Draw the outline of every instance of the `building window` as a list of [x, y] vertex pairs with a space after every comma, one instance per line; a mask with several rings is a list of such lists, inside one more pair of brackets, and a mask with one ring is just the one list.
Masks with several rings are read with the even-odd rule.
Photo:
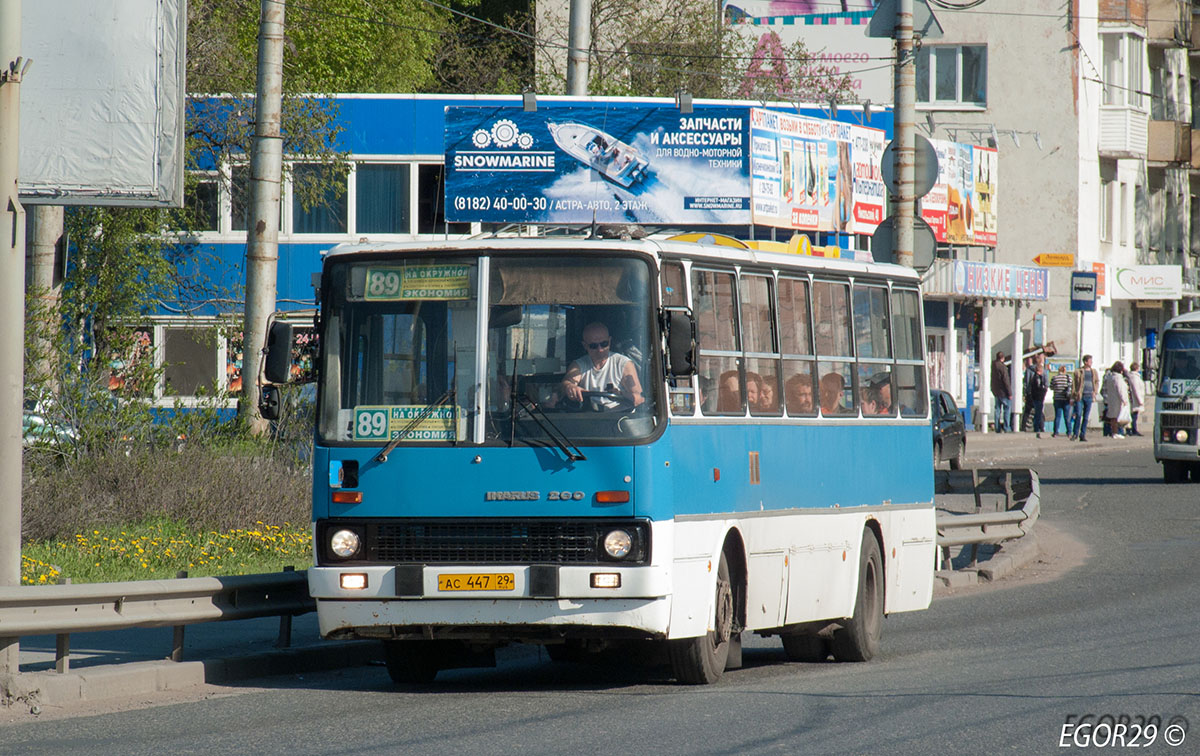
[[444, 165], [440, 164], [422, 164], [418, 166], [418, 233], [427, 234], [469, 234], [471, 223], [446, 223], [444, 213]]
[[316, 164], [295, 164], [292, 170], [292, 232], [296, 234], [347, 234], [348, 201], [345, 183], [338, 185], [331, 183], [326, 184], [321, 194], [311, 206], [306, 208], [302, 199], [297, 192], [297, 183], [302, 187], [306, 184], [316, 185], [330, 181], [330, 167]]
[[215, 329], [195, 326], [181, 327], [168, 327], [164, 329], [163, 367], [164, 395], [193, 397], [212, 390], [217, 384], [218, 346]]
[[1101, 179], [1100, 188], [1100, 219], [1101, 223], [1100, 234], [1101, 241], [1106, 242], [1112, 242], [1113, 215], [1112, 200], [1113, 181]]
[[982, 107], [987, 105], [987, 47], [982, 45], [958, 46], [924, 46], [916, 54], [916, 95], [918, 103], [939, 104], [962, 104]]
[[410, 166], [406, 164], [382, 163], [358, 163], [356, 171], [356, 188], [355, 209], [356, 231], [362, 233], [411, 234], [410, 219]]
[[[247, 231], [252, 202], [252, 195], [250, 185], [250, 167], [246, 165], [236, 165], [231, 168], [230, 198], [231, 206], [231, 223], [230, 227], [232, 231]], [[283, 229], [282, 195], [281, 193], [280, 222], [280, 231]]]
[[1110, 106], [1126, 106], [1140, 109], [1144, 107], [1143, 78], [1144, 38], [1131, 33], [1101, 33], [1103, 57], [1103, 104]]
[[220, 230], [220, 202], [219, 183], [217, 177], [214, 173], [199, 173], [195, 182], [186, 188], [185, 195], [185, 206], [191, 213], [191, 221], [194, 225], [194, 231], [208, 231], [215, 232]]

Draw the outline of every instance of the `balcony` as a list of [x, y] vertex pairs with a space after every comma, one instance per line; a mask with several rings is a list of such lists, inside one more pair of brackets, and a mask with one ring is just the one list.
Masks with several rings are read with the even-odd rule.
[[1098, 150], [1102, 157], [1117, 158], [1147, 158], [1148, 132], [1149, 117], [1145, 111], [1127, 106], [1101, 106]]
[[1148, 160], [1157, 162], [1190, 163], [1192, 159], [1192, 133], [1189, 124], [1184, 122], [1151, 120], [1148, 124]]
[[1191, 3], [1186, 0], [1147, 0], [1147, 42], [1152, 46], [1164, 46], [1169, 47], [1190, 46], [1193, 29]]

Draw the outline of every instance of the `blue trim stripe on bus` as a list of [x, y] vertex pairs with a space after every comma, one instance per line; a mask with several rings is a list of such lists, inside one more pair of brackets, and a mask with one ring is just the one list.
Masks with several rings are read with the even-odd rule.
[[[383, 464], [372, 462], [376, 447], [317, 447], [314, 481], [314, 517], [645, 517], [659, 521], [682, 515], [752, 512], [804, 508], [823, 510], [933, 502], [932, 445], [928, 425], [830, 425], [745, 424], [741, 425], [671, 425], [657, 442], [638, 446], [584, 447], [588, 460], [568, 464], [557, 449], [523, 447], [401, 447]], [[331, 505], [326, 472], [330, 459], [358, 460], [363, 504]], [[630, 490], [630, 504], [602, 505], [595, 503], [596, 490]], [[487, 492], [537, 491], [537, 500], [487, 500]], [[761, 483], [750, 484], [750, 451], [757, 451]], [[551, 492], [583, 492], [584, 499], [550, 501]]]

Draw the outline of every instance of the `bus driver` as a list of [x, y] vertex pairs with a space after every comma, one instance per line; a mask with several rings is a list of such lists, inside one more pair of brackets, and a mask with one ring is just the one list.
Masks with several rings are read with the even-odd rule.
[[[637, 407], [644, 402], [643, 392], [633, 361], [624, 355], [610, 351], [611, 340], [607, 326], [599, 322], [594, 322], [584, 327], [582, 343], [588, 354], [571, 363], [562, 382], [563, 393], [566, 398], [575, 402], [583, 401], [583, 392], [606, 392], [621, 393]], [[596, 400], [605, 408], [614, 408], [618, 404], [610, 399], [600, 398]]]

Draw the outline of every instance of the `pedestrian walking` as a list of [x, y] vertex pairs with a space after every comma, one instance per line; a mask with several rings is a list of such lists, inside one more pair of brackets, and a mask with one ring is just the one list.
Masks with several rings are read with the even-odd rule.
[[1033, 431], [1038, 439], [1044, 430], [1044, 403], [1049, 386], [1044, 365], [1039, 359], [1034, 364], [1028, 387], [1028, 399], [1032, 406], [1030, 410]]
[[1010, 419], [1012, 392], [1008, 368], [1005, 363], [1005, 356], [1002, 351], [998, 351], [992, 364], [991, 383], [991, 389], [994, 399], [994, 429], [996, 433], [1012, 431]]
[[1052, 437], [1058, 437], [1061, 419], [1064, 434], [1069, 434], [1071, 430], [1071, 416], [1072, 376], [1066, 372], [1066, 365], [1060, 365], [1050, 382], [1050, 389], [1052, 393], [1054, 412], [1053, 428]]
[[1128, 383], [1125, 378], [1125, 369], [1122, 362], [1118, 361], [1111, 366], [1106, 375], [1103, 391], [1105, 398], [1105, 417], [1109, 430], [1109, 435], [1115, 438], [1124, 438], [1123, 428], [1130, 422], [1130, 400]]
[[1141, 436], [1137, 426], [1139, 414], [1144, 407], [1145, 397], [1145, 385], [1140, 373], [1140, 365], [1134, 361], [1126, 372], [1126, 377], [1129, 389], [1130, 399], [1130, 414], [1131, 418], [1128, 435]]
[[1098, 371], [1092, 367], [1092, 355], [1083, 355], [1081, 366], [1074, 373], [1073, 378], [1072, 395], [1075, 406], [1072, 423], [1071, 438], [1086, 442], [1086, 434], [1091, 409], [1095, 396], [1099, 391], [1101, 386]]

